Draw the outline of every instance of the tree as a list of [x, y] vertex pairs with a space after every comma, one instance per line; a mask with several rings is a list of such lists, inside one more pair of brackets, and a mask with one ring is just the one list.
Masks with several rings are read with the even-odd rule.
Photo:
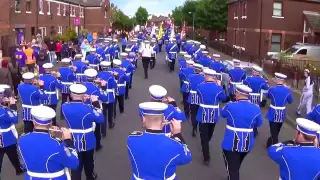
[[138, 24], [143, 25], [147, 22], [148, 16], [148, 11], [144, 8], [140, 6], [137, 10], [136, 14], [135, 12], [135, 17], [137, 18], [135, 18]]
[[180, 26], [182, 25], [183, 21], [183, 17], [182, 6], [178, 6], [180, 7], [176, 7], [173, 11], [172, 9], [172, 15], [171, 15], [174, 20], [175, 25]]

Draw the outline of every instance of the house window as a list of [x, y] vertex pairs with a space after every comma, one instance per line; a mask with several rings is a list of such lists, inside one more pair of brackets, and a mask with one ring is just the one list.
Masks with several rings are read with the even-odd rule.
[[64, 3], [63, 12], [63, 16], [66, 16], [66, 5]]
[[283, 3], [281, 2], [274, 2], [273, 5], [273, 16], [282, 17], [282, 9]]
[[59, 15], [61, 15], [60, 12], [61, 5], [59, 4], [58, 3], [57, 10], [57, 15], [61, 16]]
[[46, 27], [40, 27], [39, 29], [40, 31], [40, 35], [41, 33], [42, 38], [46, 36]]
[[271, 44], [271, 48], [270, 52], [280, 52], [281, 50], [281, 35], [279, 34], [272, 34]]
[[309, 33], [309, 27], [307, 22], [305, 20], [304, 22], [304, 31], [302, 32], [307, 33]]
[[75, 17], [76, 15], [76, 8], [73, 6], [71, 6], [71, 16]]
[[246, 31], [243, 31], [242, 41], [241, 46], [242, 50], [245, 50], [245, 43]]
[[51, 6], [50, 2], [47, 2], [48, 4], [47, 3], [48, 9], [47, 15], [51, 15]]
[[107, 11], [104, 11], [104, 18], [107, 18]]
[[39, 0], [39, 14], [43, 14], [43, 0]]
[[243, 2], [242, 13], [242, 18], [246, 18], [247, 16], [247, 2], [245, 1]]
[[31, 0], [30, 1], [26, 1], [26, 11], [27, 13], [31, 13]]
[[58, 32], [56, 33], [61, 34], [62, 34], [62, 28], [63, 30], [62, 26], [59, 26], [58, 28]]
[[15, 0], [15, 12], [21, 12], [21, 11], [20, 4], [21, 6], [20, 0]]
[[80, 17], [84, 17], [84, 8], [81, 8], [80, 6]]

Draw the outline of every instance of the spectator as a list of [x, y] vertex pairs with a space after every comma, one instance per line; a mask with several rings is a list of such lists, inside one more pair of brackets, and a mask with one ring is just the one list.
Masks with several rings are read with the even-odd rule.
[[25, 66], [25, 62], [26, 64], [27, 57], [24, 51], [23, 52], [23, 47], [21, 44], [18, 49], [17, 47], [17, 50], [14, 55], [13, 57], [12, 55], [12, 59], [14, 59], [14, 61], [18, 63], [20, 68], [22, 68], [24, 72], [26, 71]]
[[56, 49], [57, 61], [61, 61], [61, 55], [62, 43], [59, 39], [59, 41], [57, 41], [56, 45]]
[[14, 93], [17, 97], [18, 94], [18, 91], [17, 90], [18, 86], [20, 83], [22, 79], [21, 67], [19, 65], [19, 61], [18, 63], [15, 57], [14, 56], [11, 60], [11, 61], [8, 66], [8, 69], [11, 75], [12, 81], [12, 85], [14, 92]]
[[12, 78], [8, 68], [8, 60], [4, 59], [1, 61], [0, 76], [0, 84], [6, 84], [11, 86], [12, 88]]
[[76, 53], [73, 46], [73, 43], [70, 41], [68, 44], [68, 51], [67, 49], [68, 56], [69, 58], [73, 58], [74, 57]]
[[64, 40], [61, 50], [61, 58], [63, 59], [64, 58], [68, 58], [68, 50], [67, 52], [68, 48], [68, 43], [65, 41]]
[[36, 60], [35, 62], [35, 56], [33, 48], [32, 50], [32, 46], [33, 45], [29, 44], [28, 45], [24, 52], [25, 52], [26, 56], [27, 56], [26, 65], [29, 72], [34, 72], [35, 64]]
[[48, 63], [50, 62], [49, 51], [47, 50], [47, 46], [44, 44], [43, 44], [40, 51], [39, 52], [39, 53], [36, 58], [36, 63], [38, 67], [39, 73], [39, 74], [43, 74], [44, 72], [44, 70], [42, 66], [43, 64]]
[[56, 50], [57, 50], [56, 46], [56, 42], [51, 38], [50, 37], [50, 41], [47, 45], [49, 53], [49, 58], [51, 63], [54, 64], [56, 63]]
[[127, 41], [126, 37], [124, 35], [122, 38], [122, 52], [125, 52]]
[[90, 33], [87, 35], [87, 39], [90, 44], [93, 40], [93, 37], [92, 33]]

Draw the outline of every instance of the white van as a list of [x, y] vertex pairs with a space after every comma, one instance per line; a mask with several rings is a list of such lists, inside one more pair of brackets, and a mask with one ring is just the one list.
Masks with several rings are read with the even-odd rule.
[[[290, 48], [283, 52], [290, 54], [292, 54], [292, 56], [297, 55], [305, 55], [315, 57], [319, 59], [320, 59], [320, 44], [310, 44], [296, 43], [298, 44], [294, 45]], [[279, 56], [278, 53], [274, 53], [276, 54], [272, 54], [271, 59], [274, 60], [279, 60]]]

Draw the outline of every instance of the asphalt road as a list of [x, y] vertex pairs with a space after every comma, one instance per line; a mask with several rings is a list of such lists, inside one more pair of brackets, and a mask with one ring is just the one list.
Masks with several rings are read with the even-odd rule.
[[[99, 176], [99, 180], [127, 180], [131, 179], [131, 169], [126, 146], [126, 139], [128, 134], [136, 130], [142, 130], [142, 125], [138, 113], [138, 103], [150, 100], [148, 90], [149, 86], [155, 84], [161, 85], [168, 90], [168, 95], [175, 98], [180, 103], [181, 97], [179, 92], [177, 70], [173, 73], [169, 73], [164, 58], [164, 53], [159, 53], [155, 69], [149, 71], [149, 79], [145, 80], [144, 77], [141, 61], [139, 61], [138, 68], [133, 79], [133, 87], [130, 92], [130, 99], [125, 101], [125, 113], [117, 116], [115, 129], [109, 131], [107, 136], [103, 141], [104, 148], [95, 155], [95, 169]], [[221, 144], [225, 128], [225, 121], [222, 119], [216, 127], [213, 138], [210, 143], [211, 151], [211, 163], [209, 167], [202, 165], [202, 157], [199, 134], [196, 138], [191, 138], [191, 124], [189, 120], [183, 123], [183, 134], [186, 141], [193, 156], [192, 162], [185, 166], [178, 168], [177, 174], [180, 180], [209, 180], [213, 179], [220, 180], [227, 180], [227, 175], [221, 151]], [[244, 161], [240, 171], [241, 179], [246, 180], [274, 180], [279, 179], [279, 171], [277, 165], [272, 162], [268, 157], [265, 147], [266, 141], [269, 136], [269, 130], [268, 123], [265, 119], [263, 126], [259, 130], [259, 135], [256, 140], [255, 148], [249, 154]], [[13, 168], [5, 155], [2, 171], [2, 180], [22, 180], [23, 176], [16, 177]], [[284, 124], [280, 134], [280, 141], [292, 139], [295, 134], [295, 130], [291, 126]], [[263, 113], [266, 114], [266, 109], [263, 109]], [[180, 108], [182, 109], [181, 103]]]

